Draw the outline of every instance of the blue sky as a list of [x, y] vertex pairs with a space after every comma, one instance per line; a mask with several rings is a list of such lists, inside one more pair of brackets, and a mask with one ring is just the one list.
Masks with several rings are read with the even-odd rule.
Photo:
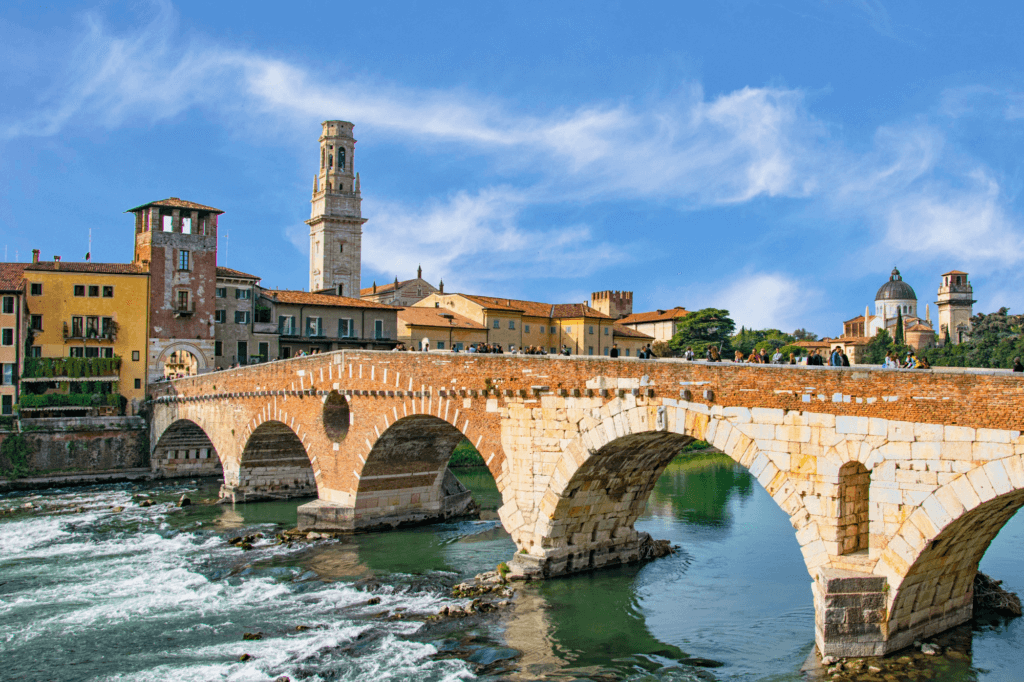
[[130, 261], [133, 225], [124, 209], [173, 195], [221, 208], [221, 264], [261, 275], [266, 286], [300, 288], [308, 285], [307, 227], [320, 121], [337, 118], [355, 122], [364, 211], [363, 286], [411, 277], [420, 263], [428, 280], [444, 279], [447, 290], [560, 302], [583, 301], [596, 289], [632, 289], [636, 309], [727, 307], [739, 324], [840, 334], [842, 321], [860, 313], [896, 264], [924, 302], [934, 302], [940, 274], [953, 268], [971, 272], [979, 310], [1024, 310], [1024, 223], [1021, 203], [1024, 115], [1020, 3], [829, 1], [406, 3], [113, 2], [52, 4], [6, 0], [0, 14], [0, 235], [9, 260], [27, 260], [32, 248], [80, 261], [92, 227], [94, 261]]

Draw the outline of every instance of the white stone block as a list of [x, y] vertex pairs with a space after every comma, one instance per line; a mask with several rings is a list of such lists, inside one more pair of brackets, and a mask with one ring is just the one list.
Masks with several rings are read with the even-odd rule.
[[889, 442], [879, 448], [886, 459], [895, 459], [902, 460], [911, 458], [911, 443], [907, 442]]
[[943, 441], [943, 426], [939, 424], [928, 424], [914, 423], [914, 435], [917, 441]]
[[751, 410], [745, 407], [724, 407], [724, 416], [730, 423], [737, 424], [747, 424], [751, 422]]
[[975, 442], [972, 449], [973, 458], [977, 461], [983, 461], [994, 460], [1013, 456], [1013, 447], [1009, 443]]
[[804, 415], [807, 419], [807, 425], [814, 427], [834, 428], [836, 425], [836, 416], [831, 414], [826, 414], [810, 412], [804, 412]]
[[869, 499], [873, 502], [892, 504], [903, 504], [902, 494], [898, 490], [888, 489], [872, 485], [869, 492]]
[[767, 455], [760, 451], [755, 457], [749, 468], [749, 472], [756, 477], [767, 467], [770, 461]]
[[781, 441], [807, 443], [811, 441], [811, 428], [807, 426], [781, 425], [775, 427], [775, 438]]
[[781, 409], [769, 408], [755, 408], [750, 410], [753, 421], [762, 424], [773, 424], [778, 425], [784, 423], [785, 411]]
[[985, 441], [995, 443], [1011, 443], [1011, 432], [1006, 430], [998, 429], [979, 428], [976, 435], [978, 441]]
[[1019, 456], [1016, 456], [1003, 460], [1003, 464], [1006, 470], [1014, 489], [1020, 489], [1024, 488], [1024, 464]]
[[993, 461], [986, 464], [984, 468], [987, 477], [996, 493], [1000, 495], [1008, 493], [1014, 489], [1006, 469], [1001, 461]]
[[869, 418], [869, 424], [868, 435], [873, 436], [880, 436], [885, 437], [888, 433], [888, 420], [877, 418]]
[[889, 421], [888, 428], [887, 439], [891, 442], [902, 442], [900, 441], [910, 442], [914, 441], [914, 424], [910, 422], [894, 421]]
[[866, 417], [844, 416], [835, 416], [835, 428], [837, 433], [844, 434], [859, 434], [868, 435], [869, 419]]
[[758, 439], [771, 440], [775, 439], [776, 429], [775, 425], [769, 424], [750, 423], [737, 425], [735, 428], [745, 435], [753, 439]]
[[911, 455], [914, 460], [939, 460], [941, 452], [941, 443], [928, 441], [930, 442], [915, 442], [911, 444]]
[[930, 496], [920, 505], [928, 516], [929, 519], [936, 528], [945, 528], [953, 519], [945, 508], [935, 496]]
[[976, 440], [976, 431], [974, 428], [958, 426], [944, 426], [944, 441], [963, 441], [972, 442]]
[[979, 499], [983, 502], [989, 501], [996, 496], [996, 492], [991, 483], [983, 467], [978, 467], [967, 473], [966, 475]]

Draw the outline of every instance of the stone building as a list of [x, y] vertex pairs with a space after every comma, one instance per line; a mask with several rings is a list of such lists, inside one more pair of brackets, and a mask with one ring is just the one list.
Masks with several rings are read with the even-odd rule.
[[683, 308], [678, 306], [667, 310], [658, 309], [654, 311], [632, 314], [620, 320], [619, 324], [652, 337], [657, 341], [668, 342], [675, 335], [678, 322], [689, 313]]
[[505, 349], [539, 346], [550, 353], [558, 352], [565, 345], [573, 355], [609, 355], [612, 346], [618, 344], [622, 356], [634, 355], [643, 346], [654, 341], [652, 337], [625, 328], [610, 317], [586, 304], [553, 304], [513, 299], [456, 293], [448, 294], [437, 292], [417, 303], [415, 307], [439, 308], [458, 314], [484, 326], [486, 334], [485, 343], [498, 344]]
[[417, 278], [401, 281], [396, 278], [394, 283], [379, 286], [375, 283], [370, 287], [361, 290], [360, 297], [364, 300], [398, 306], [412, 306], [431, 294], [439, 292], [443, 294], [443, 280], [439, 287], [435, 287], [422, 278], [422, 267], [417, 269]]
[[621, 320], [630, 316], [633, 312], [633, 292], [627, 291], [617, 291], [607, 290], [599, 292], [591, 293], [590, 306], [616, 320]]
[[397, 343], [398, 330], [397, 315], [399, 308], [343, 296], [296, 291], [261, 289], [260, 304], [269, 307], [272, 319], [276, 319], [280, 358], [288, 358], [302, 353], [323, 352], [354, 348], [374, 350], [391, 350]]
[[353, 123], [331, 119], [322, 123], [322, 133], [319, 139], [319, 171], [315, 177], [312, 198], [311, 218], [306, 222], [310, 229], [310, 292], [332, 289], [337, 295], [356, 296], [360, 290], [362, 225], [366, 222], [361, 216], [361, 198], [359, 177], [354, 171], [354, 149], [356, 142], [352, 134]]
[[208, 371], [215, 366], [215, 301], [218, 216], [224, 211], [174, 197], [165, 200], [147, 203], [129, 210], [135, 217], [135, 248], [134, 263], [150, 273], [150, 290], [149, 303], [150, 317], [148, 365], [150, 382], [172, 374], [192, 374]]
[[971, 319], [973, 311], [973, 288], [968, 279], [968, 272], [953, 270], [942, 275], [943, 279], [938, 291], [938, 302], [937, 300], [940, 341], [944, 344], [947, 332], [952, 343], [961, 343], [969, 338], [971, 327]]
[[[121, 357], [120, 366], [114, 374], [97, 375], [91, 372], [58, 380], [44, 374], [24, 371], [21, 392], [83, 394], [83, 387], [96, 394], [120, 393], [131, 406], [145, 398], [147, 388], [148, 302], [149, 277], [145, 269], [136, 263], [62, 262], [57, 255], [52, 262], [39, 262], [37, 249], [30, 264], [23, 265], [23, 274], [26, 284], [25, 340], [30, 358], [78, 358], [84, 360]], [[79, 405], [85, 411], [91, 408]]]
[[486, 342], [487, 330], [482, 324], [444, 308], [434, 307], [414, 307], [404, 308], [398, 312], [398, 340], [404, 343], [411, 350], [424, 349], [424, 342], [430, 345], [428, 349], [462, 351], [473, 345]]
[[15, 263], [0, 263], [0, 322], [0, 369], [3, 373], [0, 377], [0, 416], [11, 416], [18, 401], [19, 387], [18, 381], [21, 371], [24, 350], [25, 318], [23, 264]]
[[217, 369], [268, 361], [279, 356], [277, 326], [272, 320], [270, 306], [259, 304], [259, 277], [229, 268], [218, 266], [215, 296], [215, 365]]

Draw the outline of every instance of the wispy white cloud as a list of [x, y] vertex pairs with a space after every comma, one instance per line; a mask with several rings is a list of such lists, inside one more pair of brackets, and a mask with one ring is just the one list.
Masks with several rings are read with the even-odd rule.
[[813, 307], [814, 301], [820, 299], [820, 292], [791, 276], [783, 273], [752, 273], [739, 277], [727, 288], [717, 293], [709, 294], [716, 307], [728, 309], [737, 326], [759, 329], [766, 328], [779, 328], [785, 331], [791, 331], [799, 324], [799, 320], [807, 314], [808, 307]]

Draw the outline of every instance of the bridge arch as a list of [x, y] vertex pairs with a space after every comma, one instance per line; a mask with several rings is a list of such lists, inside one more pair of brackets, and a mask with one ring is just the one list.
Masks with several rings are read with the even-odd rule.
[[890, 588], [887, 609], [890, 639], [898, 642], [934, 634], [970, 619], [973, 611], [973, 584], [980, 562], [991, 543], [1002, 528], [1024, 505], [1024, 456], [1014, 455], [1000, 460], [993, 460], [953, 479], [928, 496], [888, 542], [876, 572], [886, 575]]
[[457, 445], [466, 437], [464, 432], [448, 421], [438, 416], [414, 413], [400, 418], [385, 429], [372, 445], [359, 474], [355, 496], [354, 524], [356, 528], [383, 527], [422, 522], [430, 519], [445, 518], [465, 513], [472, 503], [472, 496], [448, 468], [448, 463]]
[[189, 418], [179, 418], [167, 426], [159, 436], [151, 452], [151, 467], [166, 477], [184, 476], [221, 476], [223, 469], [218, 451], [208, 434], [199, 424]]
[[221, 493], [222, 497], [229, 497], [234, 501], [249, 501], [261, 499], [279, 499], [317, 496], [316, 475], [303, 441], [287, 423], [277, 420], [261, 421], [249, 434], [241, 451], [237, 467], [225, 473], [225, 483]]

